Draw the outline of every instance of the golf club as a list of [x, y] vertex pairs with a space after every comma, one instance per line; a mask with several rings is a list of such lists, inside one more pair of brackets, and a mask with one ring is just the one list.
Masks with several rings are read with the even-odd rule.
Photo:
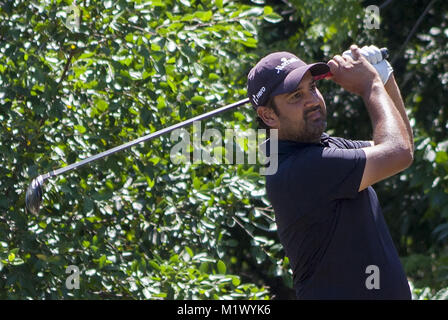
[[[66, 172], [76, 169], [89, 163], [108, 156], [120, 151], [127, 149], [137, 144], [147, 141], [174, 130], [191, 124], [195, 121], [200, 121], [226, 111], [245, 104], [249, 102], [249, 98], [244, 99], [222, 107], [179, 123], [147, 135], [121, 145], [87, 158], [83, 160], [55, 170], [39, 176], [32, 180], [26, 192], [26, 196], [25, 201], [27, 210], [34, 214], [38, 214], [41, 205], [43, 189], [42, 188], [45, 181], [51, 177], [55, 177]], [[314, 77], [315, 81], [332, 76], [331, 72]], [[381, 52], [383, 59], [387, 59], [389, 57], [387, 48], [382, 48]]]
[[27, 210], [36, 215], [39, 211], [42, 199], [43, 187], [44, 182], [51, 177], [55, 177], [66, 172], [76, 169], [89, 163], [108, 156], [120, 151], [127, 149], [135, 145], [155, 138], [179, 128], [184, 127], [196, 121], [200, 121], [237, 107], [245, 104], [249, 102], [249, 98], [244, 99], [222, 107], [201, 115], [192, 118], [155, 132], [131, 141], [100, 153], [87, 158], [83, 160], [55, 170], [39, 176], [32, 180], [26, 192], [26, 196], [25, 201]]

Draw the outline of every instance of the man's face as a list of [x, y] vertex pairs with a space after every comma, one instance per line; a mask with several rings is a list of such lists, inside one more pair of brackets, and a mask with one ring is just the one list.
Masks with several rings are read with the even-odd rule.
[[296, 91], [280, 95], [273, 97], [278, 111], [278, 115], [274, 115], [274, 121], [269, 125], [274, 128], [278, 128], [278, 138], [281, 140], [289, 140], [301, 142], [319, 142], [320, 138], [326, 127], [326, 119], [327, 115], [325, 102], [317, 87], [309, 70], [302, 79]]

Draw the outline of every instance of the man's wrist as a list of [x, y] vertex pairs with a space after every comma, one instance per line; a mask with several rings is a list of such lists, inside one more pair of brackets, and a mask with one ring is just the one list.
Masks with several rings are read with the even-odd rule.
[[385, 90], [384, 84], [379, 76], [375, 76], [373, 80], [369, 83], [366, 85], [364, 90], [360, 95], [363, 99], [365, 101], [369, 99], [372, 94], [376, 92], [380, 92], [380, 90]]

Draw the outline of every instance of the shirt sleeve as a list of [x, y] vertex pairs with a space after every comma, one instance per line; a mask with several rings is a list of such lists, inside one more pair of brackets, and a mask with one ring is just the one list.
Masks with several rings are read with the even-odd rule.
[[353, 140], [337, 137], [330, 137], [329, 139], [330, 143], [334, 145], [336, 147], [344, 149], [358, 149], [366, 147], [370, 147], [371, 145], [370, 141], [358, 140]]
[[326, 204], [330, 201], [341, 199], [347, 199], [356, 198], [364, 171], [366, 159], [365, 152], [361, 149], [343, 149], [328, 147], [311, 147], [304, 150], [292, 158], [290, 180], [291, 186], [297, 186], [298, 192], [302, 192], [299, 197], [309, 204], [309, 208], [314, 208], [320, 204]]

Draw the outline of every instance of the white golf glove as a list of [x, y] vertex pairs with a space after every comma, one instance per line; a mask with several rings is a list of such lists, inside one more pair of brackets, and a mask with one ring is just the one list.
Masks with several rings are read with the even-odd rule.
[[[360, 49], [361, 54], [370, 62], [377, 71], [384, 85], [388, 80], [393, 71], [393, 68], [387, 60], [382, 58], [381, 50], [377, 47], [372, 45], [370, 46], [365, 46]], [[342, 55], [347, 55], [353, 58], [350, 50], [346, 50]]]

